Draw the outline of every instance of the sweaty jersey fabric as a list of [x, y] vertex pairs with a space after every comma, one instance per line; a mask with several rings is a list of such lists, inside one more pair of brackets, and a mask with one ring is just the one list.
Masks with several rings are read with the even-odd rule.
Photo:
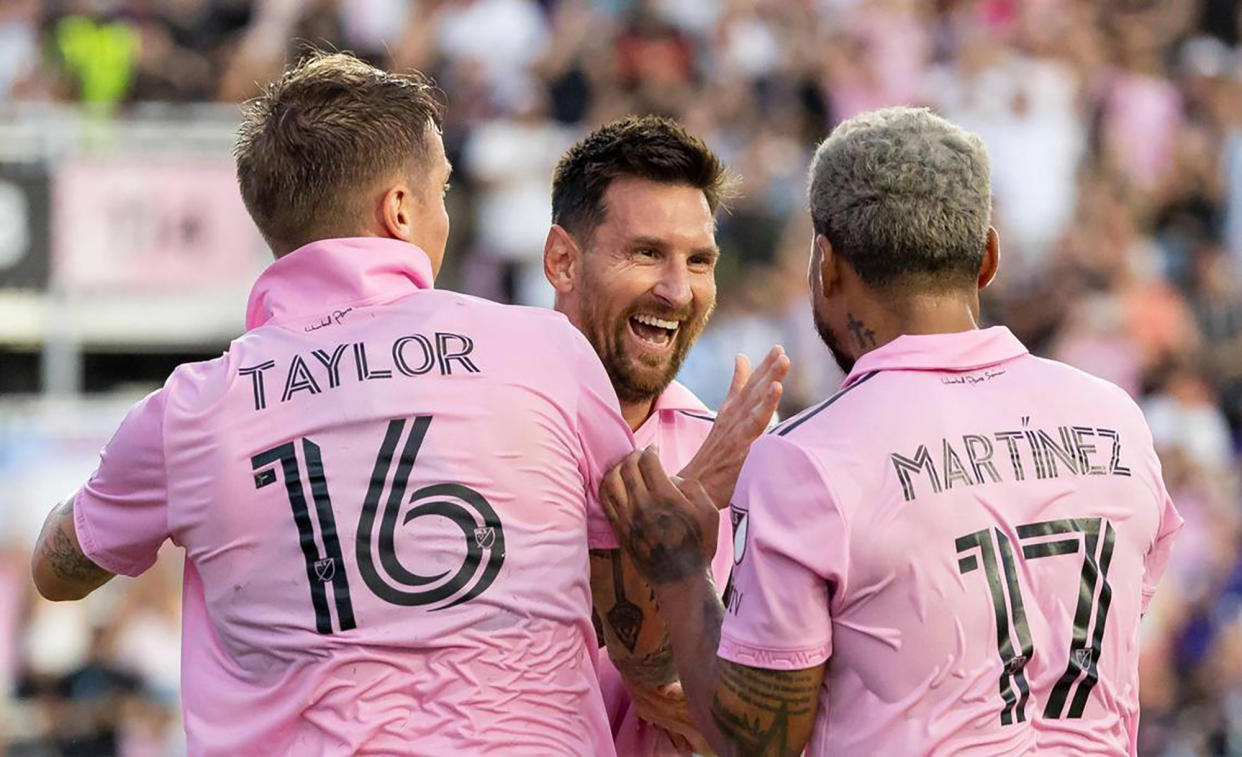
[[[634, 433], [636, 444], [641, 448], [653, 443], [658, 445], [662, 466], [668, 473], [676, 473], [686, 466], [695, 455], [711, 429], [715, 415], [687, 388], [674, 380], [657, 399], [651, 415]], [[601, 686], [619, 757], [668, 757], [681, 754], [661, 730], [639, 717], [622, 678], [604, 649], [599, 653]], [[716, 554], [712, 563], [712, 573], [719, 589], [725, 587], [732, 565], [732, 529], [728, 517], [721, 517]]]
[[1135, 403], [1118, 387], [1060, 363], [1033, 357], [1006, 328], [901, 338], [861, 357], [838, 394], [784, 423], [754, 444], [735, 493], [735, 570], [718, 652], [723, 660], [768, 669], [802, 669], [828, 663], [808, 755], [1134, 754], [1138, 719], [1139, 620], [1163, 570], [1180, 519], [1165, 489], [1149, 431]]
[[261, 275], [250, 296], [246, 332], [217, 360], [180, 366], [164, 386], [134, 407], [102, 454], [99, 468], [76, 498], [76, 527], [86, 555], [110, 571], [134, 576], [150, 566], [165, 538], [185, 548], [182, 699], [190, 751], [196, 754], [612, 754], [612, 741], [598, 686], [586, 550], [616, 546], [595, 494], [604, 470], [634, 447], [605, 372], [587, 341], [563, 316], [548, 310], [505, 306], [433, 288], [429, 259], [413, 246], [379, 238], [314, 242], [278, 260]]

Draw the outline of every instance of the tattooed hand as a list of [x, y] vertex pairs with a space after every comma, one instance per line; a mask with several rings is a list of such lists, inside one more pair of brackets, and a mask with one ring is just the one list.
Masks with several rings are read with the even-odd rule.
[[655, 446], [650, 446], [645, 450], [633, 452], [604, 476], [600, 491], [601, 503], [622, 548], [630, 557], [637, 569], [652, 586], [674, 583], [694, 574], [704, 572], [715, 553], [719, 514], [711, 498], [697, 481], [681, 480], [675, 483], [663, 470]]
[[682, 477], [699, 481], [719, 509], [727, 507], [743, 463], [751, 444], [768, 426], [778, 405], [783, 390], [782, 383], [790, 369], [790, 362], [782, 347], [774, 346], [753, 374], [747, 357], [739, 356], [736, 361], [734, 377], [726, 400], [722, 403], [711, 430], [693, 459], [681, 472]]

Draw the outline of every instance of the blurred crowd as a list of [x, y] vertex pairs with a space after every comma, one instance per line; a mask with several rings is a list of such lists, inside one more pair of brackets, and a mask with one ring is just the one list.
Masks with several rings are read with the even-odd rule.
[[[1002, 274], [984, 299], [987, 320], [1008, 325], [1036, 352], [1070, 362], [1120, 384], [1143, 405], [1162, 456], [1166, 479], [1187, 523], [1143, 631], [1142, 755], [1242, 754], [1242, 575], [1238, 449], [1242, 427], [1242, 73], [1236, 0], [5, 0], [0, 3], [0, 107], [49, 101], [78, 102], [102, 118], [124, 118], [152, 102], [241, 102], [311, 45], [349, 50], [383, 66], [418, 69], [436, 78], [449, 106], [444, 135], [456, 173], [449, 199], [453, 225], [448, 285], [480, 295], [531, 304], [550, 301], [539, 262], [549, 215], [549, 178], [559, 154], [590, 126], [630, 112], [676, 116], [713, 146], [742, 179], [742, 192], [720, 222], [719, 308], [680, 377], [712, 405], [724, 396], [734, 353], [762, 354], [774, 341], [785, 344], [796, 364], [782, 412], [793, 412], [831, 391], [840, 376], [810, 325], [804, 290], [810, 225], [804, 209], [804, 175], [813, 147], [835, 123], [861, 111], [894, 104], [925, 104], [984, 137], [992, 158], [996, 224], [1002, 238]], [[0, 620], [0, 669], [10, 673], [3, 734], [14, 754], [159, 754], [176, 748], [176, 566], [105, 597], [90, 610], [90, 635], [65, 641], [61, 610], [26, 598], [23, 556], [0, 554]]]

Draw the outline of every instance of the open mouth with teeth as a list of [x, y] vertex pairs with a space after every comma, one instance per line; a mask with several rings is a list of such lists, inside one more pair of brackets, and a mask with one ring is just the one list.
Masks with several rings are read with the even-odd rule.
[[662, 350], [669, 348], [674, 342], [680, 323], [675, 320], [668, 320], [645, 314], [637, 314], [629, 317], [628, 321], [630, 330], [639, 341], [649, 348], [653, 349]]

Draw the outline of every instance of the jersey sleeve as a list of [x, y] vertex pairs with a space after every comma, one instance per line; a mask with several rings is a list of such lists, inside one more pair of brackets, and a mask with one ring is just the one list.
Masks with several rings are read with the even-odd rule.
[[102, 450], [98, 466], [88, 481], [76, 494], [74, 509], [75, 529], [84, 554], [101, 567], [113, 573], [135, 576], [144, 572], [155, 562], [159, 548], [169, 535], [167, 512], [167, 489], [162, 432], [166, 397], [164, 389], [159, 389], [133, 406], [112, 438]]
[[1184, 523], [1165, 487], [1160, 482], [1159, 491], [1162, 496], [1160, 523], [1156, 538], [1144, 559], [1144, 574], [1142, 584], [1142, 596], [1141, 613], [1146, 613], [1157, 586], [1165, 571], [1176, 536]]
[[840, 593], [846, 578], [847, 547], [846, 525], [830, 496], [819, 468], [803, 449], [779, 436], [765, 435], [755, 442], [745, 462], [734, 494], [734, 568], [717, 656], [730, 662], [774, 670], [798, 670], [823, 664], [832, 652], [830, 604], [834, 591]]
[[620, 412], [619, 402], [607, 374], [592, 347], [576, 328], [569, 327], [573, 333], [571, 338], [578, 389], [577, 420], [578, 435], [582, 451], [580, 466], [587, 490], [588, 543], [591, 549], [616, 549], [618, 545], [599, 500], [599, 487], [605, 472], [636, 448], [632, 432]]

